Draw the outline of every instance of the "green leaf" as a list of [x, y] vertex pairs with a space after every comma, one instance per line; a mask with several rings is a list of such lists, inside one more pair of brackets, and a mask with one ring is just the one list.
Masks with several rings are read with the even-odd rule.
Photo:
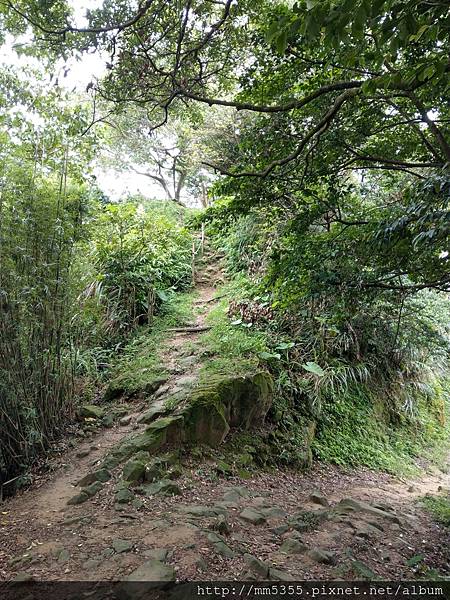
[[165, 302], [169, 300], [169, 298], [167, 294], [164, 290], [155, 290], [156, 295], [158, 296], [161, 301]]
[[279, 26], [279, 22], [275, 20], [270, 26], [268, 30], [265, 35], [265, 38], [268, 43], [271, 43], [274, 38], [279, 32], [280, 27]]
[[366, 81], [362, 84], [361, 89], [365, 96], [366, 95], [371, 95], [376, 91], [377, 87], [377, 86], [376, 82], [372, 80], [367, 80], [369, 81]]
[[422, 25], [416, 33], [411, 35], [409, 39], [411, 41], [418, 41], [427, 29], [429, 29], [429, 26], [427, 25]]
[[304, 364], [303, 363], [302, 368], [305, 369], [305, 370], [321, 377], [325, 375], [325, 372], [317, 363], [313, 362], [308, 362]]
[[305, 32], [307, 36], [310, 40], [315, 39], [319, 34], [321, 29], [320, 24], [313, 15], [308, 15], [305, 25]]
[[277, 353], [271, 353], [263, 351], [258, 354], [259, 357], [265, 360], [269, 360], [274, 359], [279, 360], [281, 359], [281, 355]]
[[435, 65], [428, 65], [424, 70], [419, 73], [418, 77], [419, 81], [425, 81], [431, 78], [435, 74], [436, 70], [436, 69]]
[[276, 48], [278, 53], [282, 54], [286, 51], [287, 45], [287, 30], [285, 30], [281, 32], [276, 41]]
[[277, 345], [276, 348], [278, 350], [285, 350], [293, 348], [295, 345], [295, 343], [294, 342], [290, 342], [288, 343], [284, 342]]

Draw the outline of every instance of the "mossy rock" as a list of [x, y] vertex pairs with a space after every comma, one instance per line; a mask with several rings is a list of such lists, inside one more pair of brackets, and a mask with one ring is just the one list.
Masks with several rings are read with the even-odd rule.
[[139, 453], [145, 452], [149, 454], [153, 454], [165, 445], [169, 443], [181, 442], [184, 438], [183, 431], [184, 421], [182, 416], [178, 415], [158, 419], [148, 426], [143, 433], [126, 438], [106, 457], [101, 466], [102, 468], [113, 469], [126, 460], [137, 455]]
[[109, 480], [111, 476], [110, 472], [106, 469], [99, 469], [95, 471], [90, 473], [89, 473], [79, 480], [76, 485], [82, 487], [87, 486], [97, 481], [101, 482], [105, 482]]
[[102, 418], [102, 425], [106, 428], [111, 428], [114, 424], [115, 420], [115, 416], [112, 412], [108, 413]]
[[116, 446], [101, 464], [101, 468], [113, 469], [129, 458], [143, 451], [149, 452], [150, 454], [154, 453], [165, 444], [166, 440], [165, 430], [156, 431], [147, 430], [140, 434], [125, 438], [117, 447]]
[[154, 393], [164, 384], [168, 381], [168, 377], [166, 376], [159, 376], [152, 380], [147, 383], [146, 384], [144, 390], [149, 395]]
[[164, 406], [154, 406], [149, 409], [138, 418], [137, 421], [139, 423], [150, 424], [158, 418], [162, 416], [167, 412]]
[[78, 412], [79, 417], [84, 418], [90, 418], [101, 419], [104, 414], [104, 410], [102, 407], [95, 405], [83, 405], [79, 407]]
[[262, 423], [272, 403], [274, 386], [271, 374], [264, 372], [260, 372], [252, 376], [227, 378], [219, 378], [191, 392], [187, 404], [173, 415], [159, 418], [149, 424], [143, 433], [127, 438], [107, 456], [102, 465], [103, 468], [111, 469], [142, 451], [154, 453], [166, 444], [201, 443], [216, 447], [222, 442], [230, 430], [230, 426], [249, 429]]
[[262, 424], [273, 401], [274, 385], [273, 378], [269, 373], [262, 371], [255, 374], [242, 377], [231, 377], [217, 378], [199, 390], [193, 399], [193, 403], [220, 405], [223, 409], [223, 415], [231, 427], [237, 427], [246, 430]]
[[131, 383], [133, 382], [128, 381], [122, 376], [118, 377], [110, 382], [104, 393], [103, 398], [105, 402], [109, 402], [121, 396], [133, 396], [139, 394], [151, 395], [158, 390], [160, 386], [167, 382], [168, 376], [157, 375], [159, 376], [155, 376], [145, 383], [138, 384], [138, 382]]
[[184, 414], [184, 437], [186, 442], [193, 443], [203, 443], [215, 447], [221, 444], [229, 431], [229, 426], [223, 413], [223, 409], [221, 410], [220, 405], [210, 404], [195, 403], [186, 408]]
[[222, 443], [229, 431], [230, 427], [238, 427], [244, 429], [248, 429], [262, 424], [273, 401], [274, 384], [272, 376], [266, 372], [259, 372], [254, 375], [243, 377], [219, 377], [215, 378], [207, 384], [202, 385], [190, 394], [187, 407], [181, 412], [185, 420], [184, 435], [186, 441], [195, 443], [201, 442], [215, 447]]
[[181, 495], [182, 493], [180, 487], [171, 480], [163, 479], [163, 480], [141, 486], [138, 491], [147, 496], [152, 496], [157, 494], [168, 495]]
[[115, 495], [115, 502], [118, 504], [127, 504], [131, 502], [134, 498], [134, 496], [132, 492], [128, 489], [127, 488], [123, 488], [118, 490]]
[[183, 439], [183, 430], [184, 420], [182, 415], [162, 417], [153, 422], [146, 428], [146, 432], [154, 433], [163, 433], [165, 437], [165, 442], [169, 443], [178, 442]]
[[144, 478], [146, 466], [145, 462], [133, 458], [125, 464], [122, 472], [122, 476], [124, 480], [132, 482], [136, 482]]
[[104, 393], [103, 398], [104, 402], [110, 402], [115, 399], [123, 395], [125, 391], [124, 387], [119, 383], [113, 381], [109, 383], [109, 384]]

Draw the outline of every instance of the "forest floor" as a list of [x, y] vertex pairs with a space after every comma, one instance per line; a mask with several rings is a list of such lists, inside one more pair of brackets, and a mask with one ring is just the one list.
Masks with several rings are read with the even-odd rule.
[[[345, 469], [317, 463], [308, 473], [289, 471], [261, 471], [246, 479], [235, 477], [218, 477], [215, 462], [185, 457], [181, 474], [176, 481], [178, 495], [144, 497], [130, 504], [117, 504], [114, 499], [115, 478], [105, 482], [101, 490], [89, 501], [76, 505], [66, 504], [77, 491], [76, 482], [91, 471], [114, 446], [131, 433], [145, 428], [137, 420], [148, 404], [129, 413], [128, 418], [108, 429], [100, 429], [58, 457], [53, 470], [29, 488], [0, 505], [0, 580], [73, 581], [93, 581], [122, 580], [139, 570], [139, 577], [147, 578], [167, 577], [181, 581], [196, 580], [268, 579], [321, 580], [378, 578], [393, 580], [448, 574], [450, 570], [450, 530], [436, 523], [418, 500], [425, 495], [450, 487], [450, 474], [430, 469], [415, 481], [400, 480], [386, 474], [363, 469]], [[170, 331], [164, 352], [165, 363], [171, 375], [153, 405], [195, 380], [198, 368], [193, 341], [198, 340], [199, 332]], [[197, 315], [194, 328], [204, 327], [206, 314], [213, 306], [219, 272], [210, 269], [197, 284]]]

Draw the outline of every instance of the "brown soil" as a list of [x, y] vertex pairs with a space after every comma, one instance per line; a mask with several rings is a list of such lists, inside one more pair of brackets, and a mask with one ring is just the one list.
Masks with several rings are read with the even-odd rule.
[[[386, 475], [365, 470], [346, 472], [334, 467], [317, 466], [307, 474], [287, 472], [261, 473], [250, 480], [216, 479], [212, 466], [186, 463], [185, 473], [178, 482], [182, 490], [182, 496], [144, 498], [141, 509], [128, 507], [117, 512], [112, 497], [112, 483], [108, 482], [97, 497], [79, 506], [67, 506], [66, 501], [75, 492], [70, 482], [85, 471], [86, 462], [77, 463], [72, 455], [67, 455], [68, 472], [63, 467], [39, 489], [30, 489], [4, 504], [1, 519], [2, 545], [0, 552], [0, 575], [2, 579], [11, 579], [20, 572], [29, 574], [37, 580], [115, 580], [123, 578], [145, 561], [148, 551], [157, 548], [169, 549], [169, 562], [175, 566], [179, 580], [209, 579], [222, 580], [241, 578], [247, 569], [242, 553], [249, 553], [292, 575], [296, 580], [311, 579], [361, 578], [353, 560], [360, 561], [378, 576], [387, 579], [412, 579], [418, 570], [436, 569], [442, 573], [449, 573], [450, 532], [435, 523], [416, 501], [426, 492], [438, 492], [439, 487], [450, 485], [449, 477], [435, 473], [415, 482], [400, 482]], [[327, 520], [300, 534], [300, 539], [309, 548], [319, 548], [334, 553], [335, 559], [331, 565], [317, 563], [304, 554], [289, 556], [279, 551], [283, 540], [296, 533], [291, 529], [282, 534], [274, 533], [273, 528], [287, 522], [287, 517], [272, 517], [260, 525], [249, 524], [239, 516], [244, 508], [279, 507], [290, 516], [304, 510], [321, 512], [322, 508], [308, 500], [312, 491], [321, 491], [334, 507], [342, 498], [348, 497], [382, 505], [399, 517], [400, 524], [381, 518], [358, 513], [339, 520]], [[206, 536], [215, 527], [216, 517], [193, 517], [178, 510], [183, 506], [198, 505], [210, 507], [223, 500], [224, 493], [235, 485], [245, 486], [250, 496], [228, 505], [226, 519], [231, 531], [222, 538], [237, 555], [233, 558], [225, 558], [216, 552]], [[133, 544], [132, 552], [114, 554], [111, 548], [114, 539], [130, 540]], [[358, 529], [369, 524], [381, 529], [365, 537], [356, 536]], [[408, 567], [406, 561], [420, 554], [424, 557], [419, 566]], [[200, 557], [208, 569], [201, 568]]]

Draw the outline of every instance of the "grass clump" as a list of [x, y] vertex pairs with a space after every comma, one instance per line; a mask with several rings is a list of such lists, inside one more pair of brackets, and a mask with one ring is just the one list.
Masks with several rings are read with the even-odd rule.
[[442, 524], [447, 527], [450, 527], [450, 496], [435, 496], [427, 495], [420, 501], [423, 505], [433, 516], [436, 521]]
[[201, 336], [200, 344], [203, 349], [204, 362], [200, 375], [200, 381], [207, 381], [211, 375], [224, 375], [231, 374], [239, 376], [255, 371], [260, 365], [260, 353], [268, 351], [267, 347], [268, 339], [266, 334], [245, 324], [230, 321], [228, 314], [228, 300], [224, 299], [212, 309], [207, 318], [207, 323], [212, 327], [209, 331]]

